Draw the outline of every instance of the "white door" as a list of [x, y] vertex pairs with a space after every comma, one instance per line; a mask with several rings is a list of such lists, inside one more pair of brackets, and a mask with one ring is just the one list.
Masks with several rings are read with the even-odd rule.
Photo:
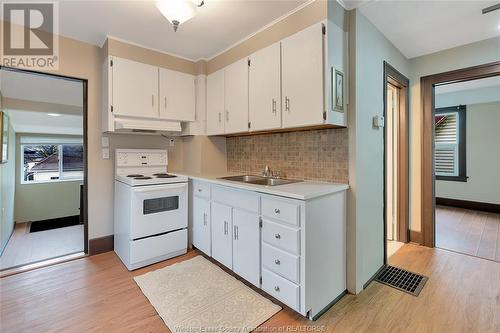
[[231, 133], [248, 132], [248, 61], [246, 57], [230, 65], [225, 68], [225, 133]]
[[195, 121], [195, 78], [193, 75], [167, 69], [159, 68], [159, 75], [160, 99], [160, 118], [169, 120], [190, 121]]
[[254, 131], [274, 129], [281, 127], [281, 70], [280, 66], [281, 58], [281, 47], [279, 42], [258, 51], [250, 56], [249, 79], [249, 120], [251, 124], [250, 130]]
[[260, 234], [259, 217], [257, 214], [244, 211], [233, 208], [233, 271], [245, 279], [260, 288]]
[[307, 28], [285, 39], [281, 42], [282, 54], [282, 103], [283, 107], [282, 118], [282, 123], [284, 128], [323, 124], [324, 100], [324, 91], [323, 50], [324, 38], [322, 30], [322, 24], [318, 23]]
[[207, 199], [194, 196], [193, 199], [193, 205], [192, 209], [193, 215], [193, 239], [192, 241], [194, 246], [206, 254], [210, 256], [211, 254], [211, 232], [210, 209], [210, 203]]
[[224, 134], [225, 123], [224, 92], [225, 79], [224, 78], [224, 68], [207, 76], [207, 134], [210, 135]]
[[113, 57], [112, 74], [112, 98], [113, 112], [115, 115], [151, 118], [159, 118], [158, 97], [158, 68], [153, 66], [121, 58]]
[[231, 269], [233, 268], [232, 261], [232, 222], [231, 216], [232, 211], [231, 207], [216, 203], [212, 203], [212, 257], [227, 267]]

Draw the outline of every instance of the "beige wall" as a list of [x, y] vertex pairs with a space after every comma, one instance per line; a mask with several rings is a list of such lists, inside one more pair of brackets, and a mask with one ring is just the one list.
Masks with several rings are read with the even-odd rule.
[[416, 231], [421, 231], [421, 179], [420, 175], [421, 169], [421, 138], [422, 122], [420, 88], [420, 78], [424, 76], [467, 67], [498, 61], [500, 60], [500, 37], [489, 39], [466, 45], [411, 59], [410, 64], [410, 154], [410, 229]]

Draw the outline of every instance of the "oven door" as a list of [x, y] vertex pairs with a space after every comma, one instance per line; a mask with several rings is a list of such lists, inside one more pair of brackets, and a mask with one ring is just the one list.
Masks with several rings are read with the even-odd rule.
[[169, 184], [135, 187], [132, 189], [131, 212], [131, 231], [130, 236], [132, 240], [140, 238], [159, 234], [187, 227], [188, 221], [188, 183], [177, 183], [175, 184]]

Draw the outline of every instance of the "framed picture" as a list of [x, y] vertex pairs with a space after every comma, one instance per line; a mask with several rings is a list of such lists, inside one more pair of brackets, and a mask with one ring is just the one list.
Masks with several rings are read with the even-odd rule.
[[333, 110], [339, 112], [344, 112], [344, 74], [343, 72], [332, 67], [331, 69], [332, 71], [331, 77], [332, 77], [332, 104]]
[[4, 113], [6, 112], [0, 111], [0, 163], [6, 163], [8, 160], [9, 135], [9, 120], [7, 114]]

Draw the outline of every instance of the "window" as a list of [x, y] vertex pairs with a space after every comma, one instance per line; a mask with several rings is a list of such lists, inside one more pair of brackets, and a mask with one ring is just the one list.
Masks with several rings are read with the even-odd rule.
[[63, 144], [53, 144], [48, 143], [44, 144], [21, 144], [22, 160], [22, 177], [21, 181], [23, 184], [45, 182], [55, 182], [73, 180], [83, 180], [83, 145], [75, 143]]
[[463, 105], [460, 106], [450, 107], [436, 109], [435, 116], [435, 171], [436, 179], [441, 180], [466, 181], [466, 152], [465, 148], [466, 128], [466, 107]]

